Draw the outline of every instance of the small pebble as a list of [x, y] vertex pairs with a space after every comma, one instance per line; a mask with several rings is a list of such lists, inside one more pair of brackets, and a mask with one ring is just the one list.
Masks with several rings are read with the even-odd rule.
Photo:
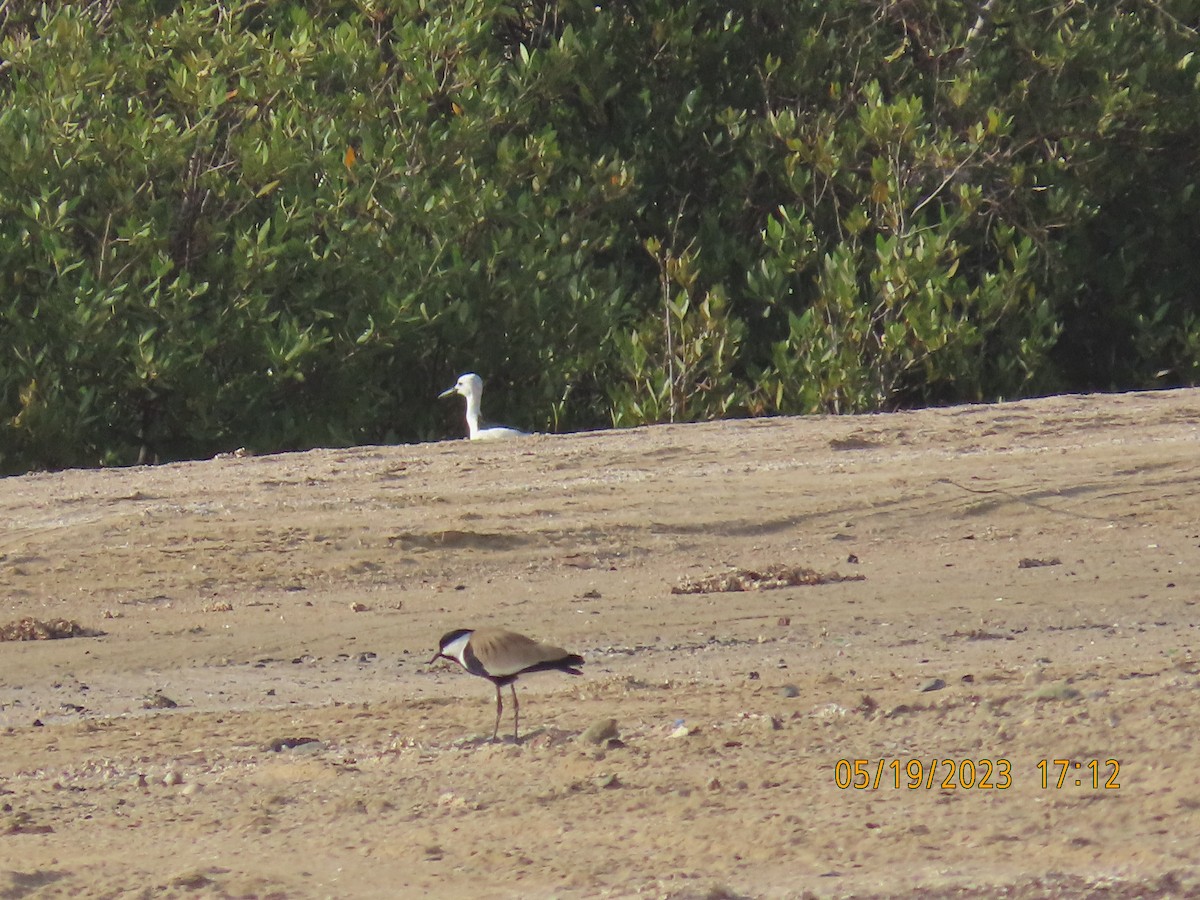
[[1032, 699], [1037, 700], [1071, 700], [1078, 699], [1081, 695], [1080, 691], [1063, 682], [1046, 685], [1033, 692]]
[[781, 697], [790, 698], [797, 698], [800, 694], [800, 690], [795, 684], [786, 684], [780, 690]]
[[313, 737], [303, 736], [301, 737], [287, 737], [274, 739], [263, 745], [262, 750], [270, 752], [279, 752], [286, 750], [301, 751], [311, 753], [324, 748], [324, 743]]
[[613, 718], [604, 718], [594, 721], [580, 736], [580, 740], [584, 742], [598, 745], [619, 736], [617, 721]]
[[930, 692], [942, 690], [946, 687], [946, 682], [940, 678], [934, 678], [925, 682], [919, 689], [920, 692]]

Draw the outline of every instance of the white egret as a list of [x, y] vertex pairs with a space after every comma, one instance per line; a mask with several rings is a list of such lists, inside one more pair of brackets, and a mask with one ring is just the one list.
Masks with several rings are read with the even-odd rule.
[[484, 381], [477, 374], [468, 373], [460, 376], [455, 385], [440, 394], [440, 399], [457, 393], [466, 399], [466, 421], [470, 440], [491, 440], [525, 436], [527, 433], [514, 428], [496, 425], [480, 425], [481, 399]]

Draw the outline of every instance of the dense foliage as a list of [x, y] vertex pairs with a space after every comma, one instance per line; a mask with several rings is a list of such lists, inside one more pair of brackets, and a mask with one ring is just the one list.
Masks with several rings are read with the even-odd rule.
[[1196, 0], [1019, 3], [1014, 0], [809, 0], [721, 5], [695, 0], [602, 3], [388, 0], [325, 3], [100, 1], [78, 4], [0, 3], [0, 471], [192, 457], [245, 446], [258, 450], [419, 439], [461, 433], [461, 405], [434, 398], [467, 369], [486, 378], [485, 410], [516, 425], [553, 430], [779, 412], [858, 411], [1056, 391], [1194, 383], [1200, 375], [1200, 67]]

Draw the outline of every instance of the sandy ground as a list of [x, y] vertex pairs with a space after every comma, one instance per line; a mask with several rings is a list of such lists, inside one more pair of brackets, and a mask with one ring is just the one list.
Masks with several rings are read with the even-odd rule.
[[[895, 897], [1170, 897], [1200, 892], [1200, 798], [1194, 765], [1200, 729], [1200, 390], [1114, 396], [1078, 396], [867, 417], [776, 419], [531, 438], [509, 443], [372, 447], [106, 471], [76, 471], [0, 479], [0, 621], [68, 619], [103, 635], [0, 644], [0, 897]], [[443, 631], [482, 624], [516, 629], [584, 654], [585, 675], [538, 674], [521, 681], [521, 741], [492, 742], [494, 689], [447, 663], [426, 665]], [[805, 568], [847, 580], [741, 591], [673, 592], [681, 583], [769, 567]], [[619, 733], [592, 743], [584, 732], [611, 717]]]

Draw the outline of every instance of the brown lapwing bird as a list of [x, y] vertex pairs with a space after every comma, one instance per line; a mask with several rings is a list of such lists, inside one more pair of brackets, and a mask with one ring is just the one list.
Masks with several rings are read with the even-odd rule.
[[506, 685], [511, 686], [514, 714], [514, 741], [519, 743], [519, 705], [514, 682], [523, 674], [541, 671], [558, 671], [573, 675], [582, 675], [579, 667], [585, 663], [581, 656], [552, 645], [541, 643], [523, 635], [502, 629], [488, 628], [475, 630], [459, 629], [446, 633], [439, 642], [439, 648], [430, 661], [430, 665], [441, 657], [457, 662], [469, 673], [490, 680], [496, 687], [497, 708], [493, 739], [497, 739], [503, 706], [501, 688]]

